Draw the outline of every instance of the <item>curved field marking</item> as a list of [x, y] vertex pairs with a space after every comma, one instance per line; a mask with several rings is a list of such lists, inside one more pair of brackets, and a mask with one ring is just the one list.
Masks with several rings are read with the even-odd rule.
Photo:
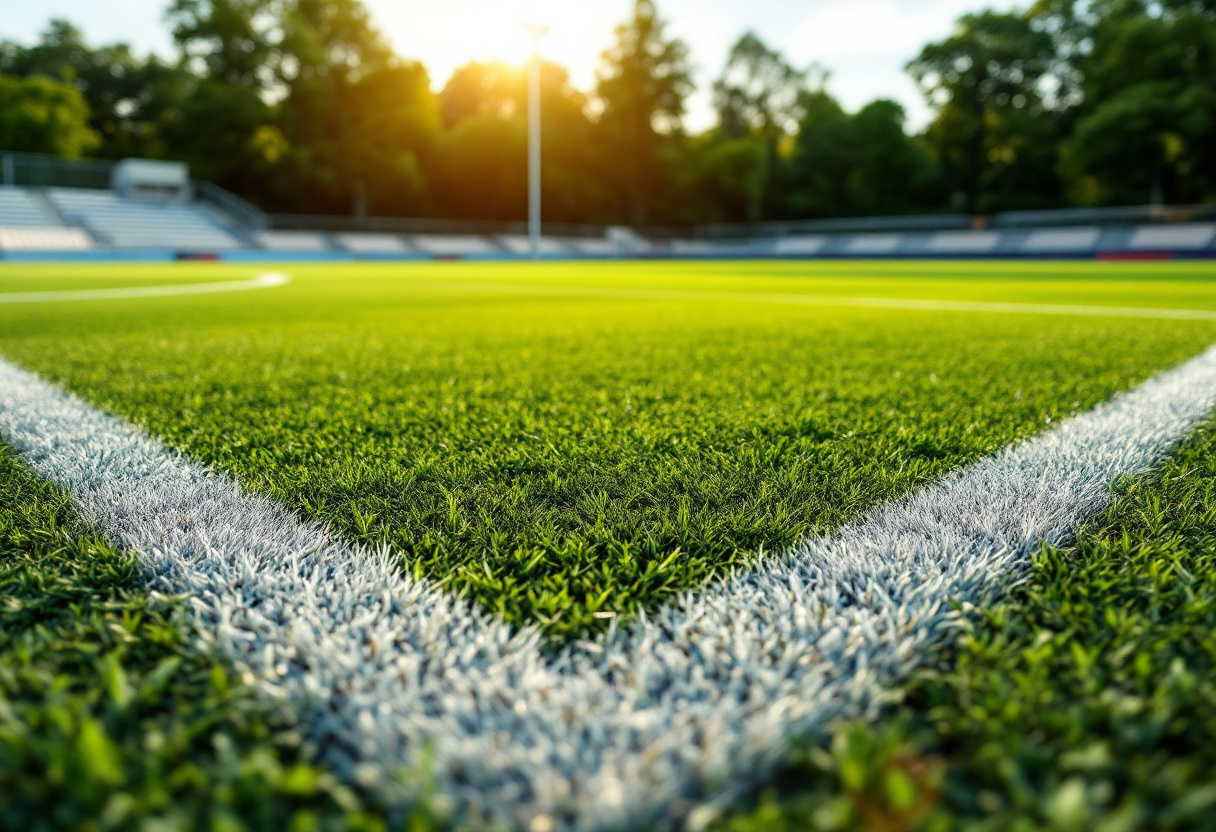
[[18, 304], [162, 297], [211, 294], [257, 290], [282, 286], [290, 282], [290, 278], [285, 274], [263, 274], [253, 280], [122, 288], [33, 292], [0, 294], [0, 304]]
[[1216, 321], [1216, 310], [1139, 307], [970, 301], [781, 293], [646, 289], [483, 282], [455, 280], [444, 282], [426, 282], [425, 286], [458, 291], [462, 289], [510, 294], [650, 300], [676, 300], [887, 309], [904, 311], [959, 312], [1027, 315], [1133, 318], [1179, 320]]
[[1108, 503], [1113, 479], [1142, 472], [1162, 458], [1216, 407], [1216, 348], [1048, 432], [1005, 449], [915, 493], [874, 509], [834, 534], [810, 540], [716, 586], [703, 588], [630, 625], [549, 655], [537, 628], [514, 630], [474, 606], [402, 573], [391, 552], [355, 549], [261, 495], [255, 495], [33, 375], [0, 360], [0, 429], [40, 474], [70, 489], [76, 510], [119, 543], [143, 553], [153, 587], [188, 596], [203, 645], [217, 648], [251, 675], [266, 695], [285, 699], [336, 770], [401, 807], [417, 796], [414, 773], [425, 766], [460, 820], [475, 826], [492, 824], [530, 830], [632, 828], [652, 822], [701, 821], [778, 765], [793, 738], [820, 731], [831, 718], [873, 715], [899, 682], [953, 635], [962, 608], [984, 603], [1019, 575], [1040, 543], [1059, 544], [1083, 521]]

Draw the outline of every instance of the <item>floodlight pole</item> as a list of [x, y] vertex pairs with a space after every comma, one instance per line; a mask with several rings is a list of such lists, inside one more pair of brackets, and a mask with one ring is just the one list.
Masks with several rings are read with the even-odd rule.
[[531, 259], [536, 260], [540, 258], [542, 217], [541, 210], [541, 67], [540, 42], [549, 29], [539, 25], [529, 25], [525, 27], [533, 39], [533, 48], [529, 72], [528, 111], [529, 121], [529, 214], [528, 225]]

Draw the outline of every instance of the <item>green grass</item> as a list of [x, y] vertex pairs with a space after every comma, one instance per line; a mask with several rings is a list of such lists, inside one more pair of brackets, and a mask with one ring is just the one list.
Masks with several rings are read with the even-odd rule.
[[[408, 568], [471, 595], [513, 622], [538, 621], [559, 641], [604, 624], [597, 611], [627, 615], [803, 536], [833, 528], [866, 508], [1092, 405], [1216, 342], [1216, 323], [905, 312], [749, 303], [707, 293], [781, 293], [1216, 308], [1216, 269], [1209, 265], [883, 264], [450, 265], [289, 267], [290, 287], [243, 295], [0, 307], [0, 355], [36, 370], [357, 541], [392, 543]], [[1216, 429], [1208, 428], [1154, 474], [1122, 485], [1119, 501], [1069, 548], [1042, 551], [1027, 582], [1003, 603], [980, 614], [952, 651], [915, 678], [879, 726], [839, 725], [827, 742], [806, 746], [770, 790], [720, 825], [735, 832], [786, 830], [1216, 829]], [[223, 661], [198, 650], [184, 626], [180, 601], [147, 593], [135, 555], [115, 550], [72, 516], [66, 497], [36, 479], [0, 444], [0, 829], [383, 829], [384, 813], [316, 766], [287, 715], [256, 696]], [[0, 268], [0, 292], [247, 279], [258, 270], [239, 266]], [[662, 301], [610, 296], [640, 288], [685, 293]]]
[[192, 831], [386, 829], [382, 814], [368, 809], [359, 796], [311, 763], [312, 750], [302, 743], [289, 715], [260, 699], [223, 663], [198, 650], [182, 620], [181, 600], [148, 594], [136, 555], [116, 550], [74, 518], [66, 497], [36, 478], [0, 444], [0, 828], [7, 830], [169, 830]]
[[1040, 552], [1029, 580], [1004, 603], [982, 612], [954, 649], [908, 684], [903, 704], [886, 717], [881, 727], [841, 726], [828, 748], [808, 748], [755, 809], [721, 824], [730, 831], [826, 829], [905, 830], [1199, 830], [1216, 828], [1216, 427], [1202, 430], [1173, 458], [1150, 475], [1125, 484], [1115, 505], [1081, 532], [1074, 546]]
[[[778, 550], [1112, 395], [1216, 341], [1216, 323], [929, 313], [752, 303], [728, 293], [840, 294], [1216, 308], [1216, 271], [1206, 264], [1146, 267], [1045, 264], [881, 264], [416, 265], [293, 267], [290, 287], [242, 295], [84, 303], [0, 309], [0, 354], [39, 372], [307, 515], [326, 521], [351, 541], [390, 543], [410, 570], [474, 597], [512, 622], [538, 621], [557, 640], [574, 637], [743, 565], [761, 549]], [[253, 268], [191, 265], [0, 270], [0, 291], [41, 278], [48, 289], [60, 281], [248, 278]], [[643, 287], [686, 293], [666, 300], [611, 297], [610, 292]]]

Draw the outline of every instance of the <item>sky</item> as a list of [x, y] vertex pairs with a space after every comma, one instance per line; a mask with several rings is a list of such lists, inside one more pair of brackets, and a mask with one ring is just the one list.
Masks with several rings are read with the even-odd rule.
[[[750, 28], [798, 67], [817, 62], [831, 71], [828, 89], [852, 110], [880, 96], [900, 101], [908, 112], [910, 128], [919, 129], [929, 118], [921, 96], [903, 68], [924, 44], [948, 35], [958, 15], [988, 7], [1007, 10], [1016, 4], [1005, 0], [741, 0], [657, 0], [661, 15], [669, 21], [668, 32], [689, 43], [700, 90], [690, 102], [687, 126], [695, 131], [712, 125], [709, 86], [721, 70], [732, 42]], [[574, 85], [587, 90], [593, 85], [599, 54], [611, 44], [613, 28], [628, 16], [633, 0], [364, 0], [376, 23], [400, 55], [422, 60], [439, 88], [455, 68], [471, 60], [503, 59], [521, 63], [530, 50], [523, 24], [535, 22], [550, 27], [541, 49], [546, 57], [568, 66]], [[128, 42], [138, 50], [172, 54], [172, 45], [162, 19], [169, 0], [5, 0], [0, 19], [0, 38], [32, 43], [53, 16], [72, 20], [94, 43]]]

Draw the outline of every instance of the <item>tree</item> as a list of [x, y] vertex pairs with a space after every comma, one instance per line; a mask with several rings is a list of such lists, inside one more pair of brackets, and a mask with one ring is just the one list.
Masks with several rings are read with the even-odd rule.
[[167, 14], [174, 39], [182, 53], [183, 60], [196, 74], [214, 82], [243, 86], [256, 89], [268, 88], [273, 82], [271, 63], [275, 50], [274, 38], [277, 22], [273, 0], [174, 0]]
[[[1073, 15], [1075, 36], [1086, 48], [1077, 50], [1074, 63], [1081, 78], [1081, 100], [1076, 109], [1076, 129], [1063, 146], [1064, 167], [1075, 201], [1096, 204], [1210, 200], [1216, 198], [1216, 3], [1178, 0], [1156, 3], [1127, 0], [1098, 0]], [[1060, 8], [1042, 11], [1060, 14]]]
[[780, 136], [795, 133], [803, 114], [803, 92], [810, 86], [821, 87], [826, 78], [826, 72], [816, 65], [804, 70], [795, 69], [779, 52], [769, 49], [754, 33], [750, 32], [740, 38], [731, 49], [722, 75], [713, 85], [713, 99], [722, 132], [731, 137], [758, 135], [769, 141], [776, 141]]
[[868, 104], [852, 116], [823, 90], [804, 95], [804, 116], [790, 163], [790, 215], [801, 217], [863, 216], [897, 214], [936, 209], [946, 201], [939, 171], [925, 150], [904, 131], [905, 112], [895, 102], [880, 100]]
[[616, 29], [616, 42], [602, 57], [603, 65], [598, 75], [596, 98], [603, 112], [600, 120], [601, 134], [611, 153], [608, 165], [620, 174], [618, 196], [621, 207], [618, 215], [638, 226], [647, 222], [655, 196], [663, 187], [661, 153], [667, 139], [681, 132], [686, 100], [693, 88], [687, 45], [677, 39], [667, 39], [664, 33], [665, 23], [658, 16], [654, 0], [636, 0], [632, 19]]
[[62, 20], [52, 20], [36, 45], [26, 47], [13, 43], [0, 43], [0, 72], [19, 78], [44, 77], [71, 83], [81, 92], [88, 106], [90, 127], [98, 134], [100, 142], [94, 149], [95, 154], [112, 158], [159, 155], [165, 151], [155, 128], [165, 109], [178, 101], [180, 91], [190, 80], [186, 73], [155, 58], [139, 59], [124, 43], [92, 48], [77, 28]]
[[88, 127], [88, 107], [81, 93], [71, 84], [42, 77], [15, 79], [0, 75], [0, 150], [45, 153], [76, 159], [98, 143], [98, 136]]
[[[496, 220], [520, 220], [526, 216], [527, 136], [527, 72], [500, 62], [474, 62], [457, 69], [438, 97], [446, 133], [434, 173], [439, 203], [449, 215]], [[565, 68], [549, 62], [541, 62], [543, 176], [542, 193], [546, 219], [552, 222], [592, 222], [604, 219], [605, 201], [600, 168], [601, 159], [585, 95], [572, 88]]]
[[795, 133], [804, 114], [803, 101], [809, 86], [821, 88], [828, 74], [817, 65], [801, 70], [795, 68], [778, 52], [769, 48], [754, 33], [748, 32], [732, 48], [722, 75], [714, 84], [713, 93], [714, 105], [718, 115], [718, 129], [728, 141], [755, 137], [763, 150], [759, 190], [751, 189], [753, 201], [747, 212], [748, 219], [775, 218], [781, 215], [786, 204], [787, 166], [781, 150], [784, 141]]
[[1053, 120], [1042, 81], [1055, 67], [1056, 48], [1051, 34], [1033, 25], [1026, 14], [986, 12], [962, 16], [949, 39], [926, 46], [908, 68], [936, 113], [926, 138], [953, 187], [961, 194], [964, 207], [970, 212], [997, 210], [1010, 207], [1041, 207], [1058, 200], [1059, 184], [1053, 174], [1054, 158], [1043, 159], [1032, 151], [1057, 145], [1059, 128], [1045, 129]]
[[281, 10], [281, 35], [274, 64], [278, 82], [286, 91], [276, 122], [289, 153], [276, 178], [277, 200], [317, 213], [420, 213], [430, 205], [425, 173], [440, 124], [428, 74], [419, 63], [398, 59], [373, 24], [365, 6], [356, 0], [291, 0]]

